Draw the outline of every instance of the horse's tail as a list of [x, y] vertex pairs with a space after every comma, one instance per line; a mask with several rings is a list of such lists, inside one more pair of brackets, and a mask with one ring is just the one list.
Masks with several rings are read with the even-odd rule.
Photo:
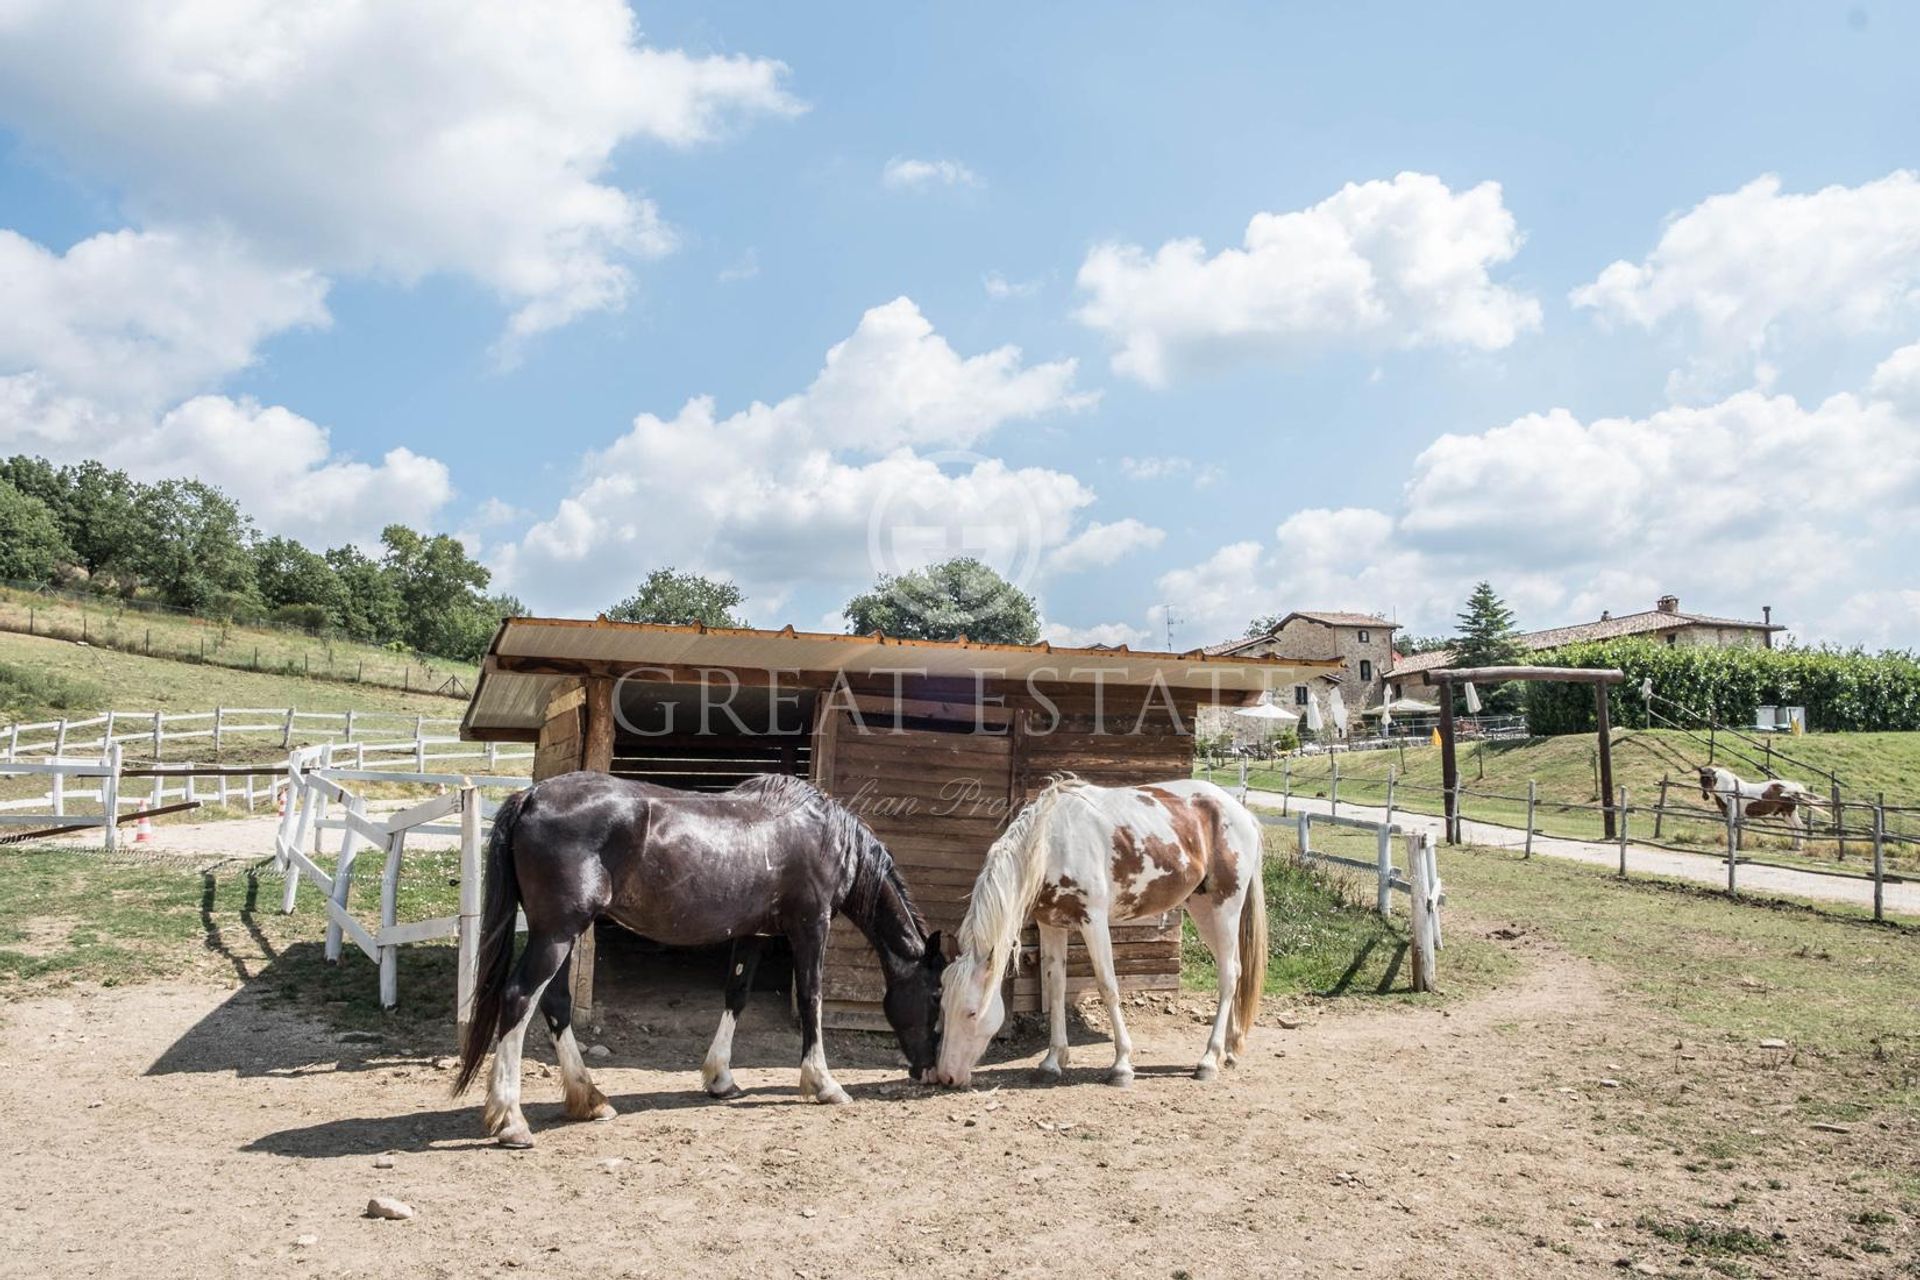
[[475, 991], [467, 1025], [459, 1069], [451, 1090], [456, 1097], [468, 1089], [499, 1032], [498, 1022], [511, 969], [514, 934], [520, 898], [513, 856], [513, 830], [533, 789], [516, 792], [499, 806], [489, 841]]
[[1263, 841], [1256, 836], [1250, 861], [1251, 882], [1243, 899], [1238, 934], [1238, 977], [1233, 998], [1228, 1050], [1237, 1056], [1244, 1046], [1246, 1035], [1257, 1017], [1268, 965], [1268, 924], [1264, 886]]

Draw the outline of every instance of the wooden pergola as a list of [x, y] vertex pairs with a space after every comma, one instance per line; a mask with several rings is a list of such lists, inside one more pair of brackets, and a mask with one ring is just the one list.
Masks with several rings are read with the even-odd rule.
[[1509, 682], [1555, 682], [1592, 684], [1595, 691], [1600, 780], [1605, 838], [1616, 838], [1616, 820], [1610, 737], [1609, 686], [1625, 682], [1626, 674], [1618, 669], [1591, 669], [1533, 666], [1498, 666], [1475, 668], [1441, 668], [1427, 673], [1427, 679], [1441, 689], [1439, 728], [1441, 739], [1445, 824], [1448, 843], [1460, 844], [1460, 816], [1458, 810], [1458, 775], [1453, 690], [1454, 683], [1498, 684]]

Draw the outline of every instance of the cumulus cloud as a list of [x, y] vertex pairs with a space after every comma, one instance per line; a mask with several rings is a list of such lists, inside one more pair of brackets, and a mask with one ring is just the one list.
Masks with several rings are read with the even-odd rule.
[[1855, 187], [1831, 186], [1806, 194], [1784, 192], [1778, 175], [1765, 175], [1732, 192], [1713, 196], [1669, 221], [1652, 251], [1639, 262], [1617, 261], [1570, 294], [1574, 305], [1591, 309], [1609, 323], [1651, 330], [1680, 326], [1693, 351], [1691, 366], [1675, 375], [1676, 390], [1707, 385], [1746, 364], [1767, 375], [1766, 355], [1784, 338], [1817, 333], [1876, 333], [1912, 318], [1920, 301], [1920, 175], [1903, 170]]
[[1217, 481], [1223, 475], [1218, 465], [1198, 463], [1188, 457], [1173, 455], [1140, 456], [1123, 456], [1120, 461], [1121, 470], [1130, 479], [1149, 481], [1173, 478], [1189, 478], [1195, 488], [1203, 488]]
[[45, 379], [29, 374], [0, 378], [0, 452], [35, 452], [66, 463], [94, 458], [147, 480], [190, 475], [224, 489], [266, 530], [322, 545], [350, 542], [372, 545], [383, 525], [395, 521], [428, 524], [454, 494], [449, 471], [443, 463], [401, 447], [390, 450], [375, 464], [336, 453], [326, 429], [284, 408], [216, 395], [197, 396], [159, 416], [109, 409], [87, 398], [60, 395]]
[[910, 299], [902, 298], [865, 312], [853, 334], [827, 352], [823, 368], [807, 388], [773, 404], [755, 403], [723, 417], [711, 397], [695, 397], [670, 418], [643, 412], [624, 435], [584, 460], [574, 491], [497, 558], [506, 584], [556, 607], [600, 608], [628, 586], [637, 566], [665, 563], [731, 573], [751, 594], [758, 617], [780, 609], [803, 584], [866, 585], [877, 573], [902, 571], [957, 554], [976, 554], [1017, 578], [1033, 574], [1046, 553], [1072, 540], [1077, 514], [1095, 500], [1092, 492], [1072, 475], [960, 452], [1002, 425], [1085, 408], [1092, 398], [1075, 389], [1072, 360], [1030, 365], [1011, 347], [963, 357], [938, 335]]
[[1164, 531], [1131, 517], [1112, 522], [1093, 522], [1054, 551], [1048, 559], [1048, 568], [1055, 573], [1064, 574], [1112, 564], [1134, 552], [1159, 546], [1164, 539]]
[[1492, 280], [1490, 269], [1513, 258], [1522, 238], [1493, 181], [1456, 193], [1430, 174], [1403, 173], [1391, 180], [1351, 184], [1307, 210], [1254, 215], [1241, 246], [1209, 255], [1199, 239], [1173, 239], [1151, 254], [1139, 245], [1111, 243], [1093, 248], [1078, 271], [1078, 285], [1088, 298], [1077, 314], [1082, 323], [1107, 334], [1118, 346], [1112, 366], [1120, 373], [1157, 387], [1194, 368], [1263, 359], [1289, 359], [1332, 343], [1370, 347], [1454, 346], [1480, 350], [1502, 350], [1541, 321], [1538, 301]]
[[1271, 541], [1239, 541], [1160, 579], [1161, 594], [1211, 633], [1235, 634], [1248, 617], [1279, 606], [1363, 607], [1392, 613], [1428, 628], [1444, 627], [1474, 581], [1490, 577], [1525, 620], [1539, 624], [1649, 607], [1656, 593], [1674, 591], [1706, 611], [1757, 615], [1760, 603], [1774, 603], [1802, 637], [1867, 638], [1882, 631], [1849, 633], [1842, 597], [1878, 600], [1884, 616], [1902, 617], [1878, 582], [1920, 524], [1920, 406], [1909, 375], [1920, 366], [1920, 346], [1885, 360], [1864, 391], [1839, 393], [1812, 405], [1755, 389], [1703, 406], [1673, 406], [1644, 417], [1581, 419], [1563, 408], [1530, 415], [1477, 434], [1444, 434], [1417, 458], [1396, 509], [1302, 510], [1279, 524]]
[[739, 120], [798, 112], [780, 62], [744, 56], [703, 56], [646, 46], [623, 0], [584, 0], [556, 8], [501, 0], [405, 0], [289, 6], [257, 0], [185, 8], [163, 0], [16, 0], [0, 8], [0, 116], [25, 137], [55, 148], [113, 183], [148, 227], [226, 225], [270, 257], [329, 273], [364, 273], [407, 281], [440, 271], [465, 274], [493, 288], [512, 308], [508, 338], [525, 337], [589, 311], [620, 306], [632, 286], [628, 261], [667, 252], [675, 240], [652, 201], [614, 184], [608, 175], [616, 148], [635, 139], [684, 148], [710, 140]]
[[988, 297], [997, 300], [1003, 300], [1011, 298], [1028, 298], [1037, 294], [1041, 286], [1040, 280], [1021, 281], [1011, 280], [998, 271], [991, 271], [983, 279], [983, 287]]
[[1111, 647], [1124, 645], [1136, 649], [1148, 646], [1151, 636], [1145, 629], [1128, 624], [1114, 622], [1075, 626], [1049, 622], [1042, 626], [1042, 640], [1059, 647], [1086, 648], [1102, 645]]
[[885, 165], [881, 179], [883, 186], [895, 190], [926, 190], [937, 186], [952, 187], [976, 187], [984, 185], [978, 175], [964, 164], [948, 159], [927, 159], [895, 157]]
[[311, 271], [270, 266], [229, 236], [127, 231], [97, 234], [58, 254], [13, 232], [0, 230], [0, 357], [0, 375], [34, 371], [51, 384], [118, 408], [156, 408], [249, 365], [261, 340], [286, 329], [327, 324], [326, 282]]

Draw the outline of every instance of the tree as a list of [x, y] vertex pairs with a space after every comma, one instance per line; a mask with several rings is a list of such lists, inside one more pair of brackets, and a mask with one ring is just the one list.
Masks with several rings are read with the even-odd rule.
[[608, 610], [606, 616], [612, 620], [684, 625], [698, 622], [710, 627], [740, 627], [746, 624], [736, 612], [744, 598], [740, 588], [731, 581], [711, 578], [692, 572], [679, 572], [669, 565], [651, 572], [635, 593]]
[[61, 566], [72, 562], [73, 555], [52, 512], [41, 499], [24, 493], [10, 482], [0, 479], [0, 579], [18, 581], [39, 585], [52, 581]]
[[230, 617], [259, 612], [252, 556], [248, 548], [252, 533], [251, 522], [221, 490], [197, 480], [166, 480], [142, 490], [138, 512], [141, 527], [128, 555], [143, 584], [153, 590], [165, 603], [198, 613]]
[[1245, 638], [1252, 639], [1265, 637], [1278, 627], [1283, 615], [1276, 613], [1260, 615], [1250, 620], [1245, 631]]
[[348, 637], [363, 641], [385, 643], [401, 638], [404, 607], [398, 588], [380, 565], [351, 545], [328, 550], [324, 556], [338, 583], [338, 599], [335, 623]]
[[1440, 636], [1427, 636], [1404, 635], [1396, 637], [1393, 648], [1403, 656], [1410, 656], [1449, 649], [1455, 643], [1451, 638]]
[[460, 541], [446, 534], [424, 536], [401, 524], [391, 524], [382, 531], [382, 542], [386, 549], [383, 566], [399, 594], [402, 606], [402, 638], [420, 653], [457, 657], [463, 647], [471, 645], [474, 630], [473, 613], [480, 603], [479, 594], [490, 582], [490, 571], [469, 557]]
[[[1457, 615], [1459, 631], [1450, 646], [1453, 651], [1452, 665], [1458, 667], [1477, 667], [1511, 665], [1523, 657], [1524, 651], [1518, 642], [1513, 615], [1487, 581], [1476, 584], [1463, 611]], [[1520, 709], [1523, 690], [1511, 682], [1479, 691], [1483, 709], [1494, 714], [1512, 714]]]
[[330, 614], [338, 609], [340, 590], [339, 577], [325, 558], [292, 539], [276, 536], [257, 541], [253, 547], [256, 582], [262, 600], [269, 609], [292, 605], [319, 605]]
[[1039, 616], [1035, 601], [976, 558], [963, 557], [897, 576], [882, 576], [873, 589], [848, 601], [844, 613], [852, 632], [862, 634], [877, 631], [898, 638], [950, 640], [962, 637], [988, 643], [1033, 644], [1039, 639]]
[[0, 463], [0, 477], [47, 506], [72, 550], [69, 562], [85, 570], [89, 578], [97, 581], [114, 570], [128, 570], [134, 549], [138, 544], [142, 520], [138, 510], [142, 487], [122, 472], [93, 460], [57, 469], [44, 459], [18, 455]]

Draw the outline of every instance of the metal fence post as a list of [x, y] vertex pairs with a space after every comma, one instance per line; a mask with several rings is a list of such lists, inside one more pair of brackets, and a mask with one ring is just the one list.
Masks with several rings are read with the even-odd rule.
[[1885, 816], [1884, 793], [1881, 793], [1874, 807], [1873, 826], [1873, 918], [1877, 921], [1884, 920], [1884, 862]]
[[1377, 912], [1383, 918], [1391, 918], [1391, 835], [1390, 824], [1383, 823], [1377, 829], [1377, 846], [1376, 850], [1378, 883], [1377, 890]]
[[1627, 875], [1627, 858], [1628, 830], [1627, 789], [1625, 785], [1617, 787], [1617, 802], [1615, 808], [1618, 829], [1619, 875], [1624, 879]]

